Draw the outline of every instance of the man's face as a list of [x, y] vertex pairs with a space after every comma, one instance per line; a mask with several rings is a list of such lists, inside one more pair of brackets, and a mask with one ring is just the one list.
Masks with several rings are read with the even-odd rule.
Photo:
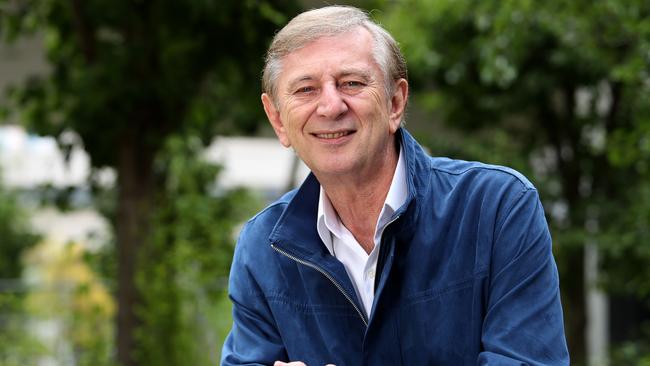
[[394, 151], [394, 135], [399, 126], [406, 102], [407, 90], [406, 80], [401, 80], [397, 83], [395, 92], [390, 98], [386, 96], [383, 74], [373, 57], [373, 38], [365, 28], [359, 27], [350, 32], [330, 37], [322, 37], [291, 53], [282, 59], [282, 69], [277, 84], [277, 108], [265, 93], [262, 98], [267, 115], [281, 143], [287, 147], [291, 146], [312, 171], [319, 177], [344, 175], [349, 174], [363, 176], [378, 170]]

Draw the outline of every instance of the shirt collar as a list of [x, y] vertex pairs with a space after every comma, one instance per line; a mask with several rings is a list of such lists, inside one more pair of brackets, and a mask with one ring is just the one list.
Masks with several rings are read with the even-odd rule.
[[403, 155], [401, 147], [400, 149], [397, 166], [384, 204], [387, 205], [391, 208], [393, 212], [397, 211], [405, 202], [407, 198], [408, 192], [406, 176], [406, 170], [404, 158], [404, 153]]
[[[391, 184], [378, 220], [377, 230], [390, 220], [390, 216], [396, 211], [407, 201], [408, 190], [406, 176], [406, 167], [404, 155], [400, 146], [399, 156], [396, 168], [392, 179]], [[343, 229], [339, 218], [324, 190], [321, 185], [318, 205], [317, 224], [318, 233], [321, 239], [331, 254], [333, 253], [332, 234], [340, 237]]]

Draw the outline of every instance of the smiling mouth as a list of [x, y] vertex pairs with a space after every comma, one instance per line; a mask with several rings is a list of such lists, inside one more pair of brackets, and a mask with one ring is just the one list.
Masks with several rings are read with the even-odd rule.
[[342, 131], [344, 132], [324, 133], [317, 133], [313, 135], [317, 137], [317, 138], [326, 139], [336, 139], [354, 133], [351, 131]]

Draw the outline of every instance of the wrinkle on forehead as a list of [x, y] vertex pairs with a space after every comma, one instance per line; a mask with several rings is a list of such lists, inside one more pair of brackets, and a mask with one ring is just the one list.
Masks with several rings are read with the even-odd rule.
[[286, 62], [293, 58], [295, 58], [297, 54], [319, 43], [323, 44], [324, 42], [333, 41], [328, 43], [324, 46], [329, 49], [330, 54], [336, 55], [341, 51], [342, 45], [338, 42], [334, 41], [338, 38], [343, 37], [347, 39], [352, 38], [357, 38], [358, 42], [353, 46], [347, 45], [349, 49], [357, 50], [362, 47], [368, 46], [369, 55], [373, 62], [379, 66], [374, 54], [375, 42], [373, 35], [364, 27], [358, 27], [347, 32], [321, 36], [310, 41], [297, 48], [292, 50], [280, 58], [281, 65], [280, 70], [280, 74], [286, 70], [282, 70], [286, 66]]

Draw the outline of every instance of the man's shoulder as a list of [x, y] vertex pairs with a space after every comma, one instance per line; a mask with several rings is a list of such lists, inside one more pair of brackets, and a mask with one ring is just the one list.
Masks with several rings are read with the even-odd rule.
[[475, 161], [468, 161], [443, 157], [430, 157], [431, 168], [437, 178], [456, 182], [461, 181], [470, 180], [475, 184], [504, 184], [508, 183], [517, 186], [523, 190], [528, 190], [535, 189], [534, 185], [522, 174], [516, 170], [505, 166], [489, 164]]
[[252, 231], [259, 234], [269, 234], [285, 210], [287, 206], [295, 195], [298, 190], [293, 190], [286, 193], [276, 200], [268, 205], [248, 220], [244, 226], [244, 230]]
[[405, 130], [401, 130], [402, 143], [409, 155], [409, 169], [415, 172], [416, 179], [424, 179], [425, 181], [430, 177], [435, 180], [438, 179], [440, 183], [453, 185], [457, 183], [470, 181], [475, 185], [480, 185], [486, 183], [497, 183], [495, 184], [510, 182], [514, 186], [518, 186], [523, 190], [535, 190], [533, 184], [522, 174], [514, 169], [505, 166], [489, 164], [475, 161], [469, 161], [444, 157], [430, 156], [428, 151], [424, 148]]
[[268, 219], [273, 219], [273, 218], [277, 220], [291, 200], [292, 200], [296, 193], [298, 189], [295, 189], [285, 193], [279, 198], [268, 205], [248, 220], [247, 224], [252, 224], [258, 221], [264, 221]]

